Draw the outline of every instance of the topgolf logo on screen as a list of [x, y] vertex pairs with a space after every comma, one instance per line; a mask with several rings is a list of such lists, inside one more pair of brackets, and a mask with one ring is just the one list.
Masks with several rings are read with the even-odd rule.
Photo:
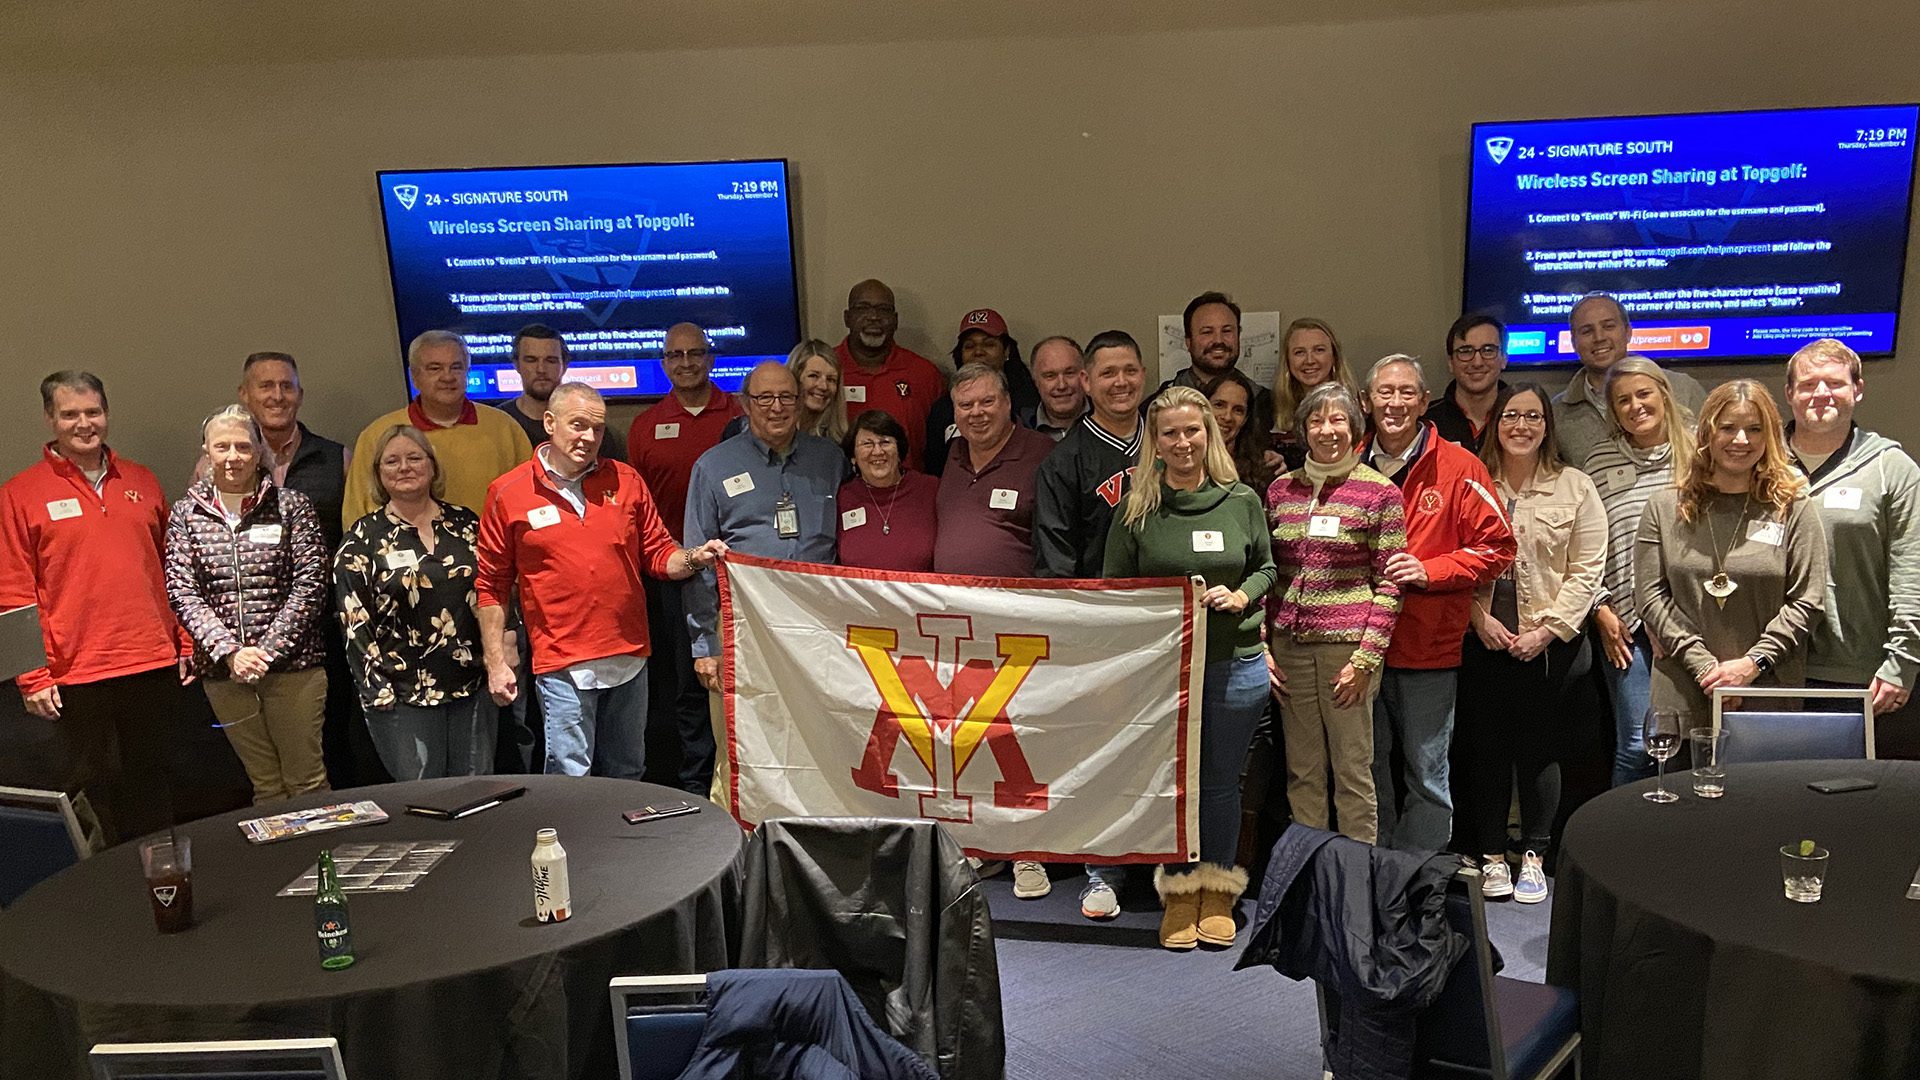
[[1498, 165], [1504, 163], [1513, 146], [1513, 139], [1509, 137], [1492, 137], [1485, 140], [1485, 147], [1494, 164]]
[[393, 186], [392, 191], [405, 210], [412, 211], [419, 194], [419, 186], [412, 184], [398, 184]]

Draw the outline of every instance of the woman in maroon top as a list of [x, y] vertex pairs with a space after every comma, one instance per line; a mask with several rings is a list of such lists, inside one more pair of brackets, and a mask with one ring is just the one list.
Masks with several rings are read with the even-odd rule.
[[929, 475], [904, 469], [902, 462], [908, 443], [907, 434], [896, 419], [879, 409], [858, 414], [842, 443], [858, 472], [838, 489], [838, 560], [840, 565], [878, 569], [932, 572], [936, 527], [936, 495], [940, 483]]

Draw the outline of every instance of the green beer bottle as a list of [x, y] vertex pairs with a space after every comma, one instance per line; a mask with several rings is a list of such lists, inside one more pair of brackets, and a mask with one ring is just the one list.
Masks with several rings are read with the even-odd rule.
[[315, 921], [322, 968], [332, 970], [346, 968], [354, 963], [347, 899], [340, 885], [331, 850], [322, 850], [318, 864], [318, 884], [315, 903]]

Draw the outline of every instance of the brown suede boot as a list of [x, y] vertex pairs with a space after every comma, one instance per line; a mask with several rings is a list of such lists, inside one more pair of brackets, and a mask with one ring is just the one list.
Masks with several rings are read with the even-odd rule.
[[1244, 869], [1201, 863], [1193, 874], [1200, 882], [1199, 909], [1196, 932], [1199, 941], [1212, 945], [1225, 947], [1233, 945], [1237, 931], [1234, 913], [1236, 903], [1248, 886], [1248, 875]]
[[1162, 900], [1164, 909], [1160, 929], [1160, 942], [1166, 949], [1183, 951], [1195, 948], [1199, 938], [1197, 929], [1201, 900], [1201, 879], [1195, 872], [1168, 873], [1163, 866], [1156, 869], [1154, 877], [1155, 888]]

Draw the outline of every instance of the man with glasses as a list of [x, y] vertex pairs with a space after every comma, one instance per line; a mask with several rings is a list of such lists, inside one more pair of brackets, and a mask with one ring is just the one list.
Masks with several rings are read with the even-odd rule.
[[[689, 483], [696, 460], [720, 442], [728, 422], [745, 414], [738, 398], [719, 388], [710, 377], [714, 353], [702, 328], [682, 322], [667, 330], [661, 362], [672, 388], [667, 396], [635, 417], [628, 434], [629, 460], [645, 480], [668, 530], [677, 538], [683, 535]], [[647, 586], [649, 621], [656, 628], [659, 663], [653, 666], [655, 711], [677, 718], [681, 753], [679, 783], [684, 789], [704, 796], [711, 784], [714, 743], [708, 717], [707, 694], [694, 672], [682, 583], [649, 579]]]
[[1478, 454], [1492, 426], [1490, 413], [1496, 400], [1507, 384], [1500, 378], [1507, 364], [1504, 323], [1490, 315], [1470, 314], [1457, 319], [1447, 333], [1447, 353], [1451, 379], [1442, 396], [1427, 415], [1441, 436]]
[[842, 382], [849, 421], [868, 409], [881, 409], [896, 418], [908, 434], [908, 453], [903, 460], [914, 462], [924, 461], [928, 417], [937, 401], [947, 392], [947, 381], [932, 361], [899, 345], [894, 338], [900, 321], [893, 291], [884, 283], [870, 279], [853, 286], [842, 318], [848, 334], [834, 349], [842, 364]]
[[[1613, 437], [1613, 424], [1604, 389], [1606, 371], [1617, 361], [1629, 355], [1633, 325], [1623, 305], [1610, 295], [1597, 292], [1584, 296], [1569, 313], [1569, 328], [1573, 348], [1582, 365], [1565, 390], [1553, 398], [1556, 438], [1563, 460], [1579, 468], [1593, 448]], [[1707, 396], [1698, 381], [1680, 371], [1666, 371], [1676, 401], [1695, 417]]]
[[[1476, 589], [1499, 576], [1515, 559], [1516, 542], [1487, 470], [1476, 455], [1442, 437], [1423, 417], [1430, 399], [1419, 362], [1397, 353], [1379, 360], [1368, 374], [1364, 406], [1376, 430], [1358, 449], [1359, 457], [1401, 487], [1406, 513], [1407, 548], [1390, 556], [1384, 572], [1403, 592], [1374, 710], [1373, 773], [1379, 812], [1377, 845], [1411, 851], [1444, 851], [1451, 841], [1452, 809], [1449, 770], [1458, 671]], [[1403, 763], [1396, 776], [1396, 750]]]
[[[534, 447], [547, 440], [544, 421], [550, 394], [563, 382], [570, 364], [570, 353], [564, 338], [555, 330], [543, 324], [533, 323], [519, 329], [512, 340], [511, 357], [523, 389], [517, 397], [494, 406], [518, 423]], [[602, 440], [599, 453], [602, 460], [627, 460], [626, 437], [610, 427]], [[668, 518], [669, 525], [677, 525], [677, 519]]]
[[[683, 541], [692, 548], [720, 538], [729, 550], [771, 558], [830, 564], [836, 560], [837, 491], [850, 469], [845, 455], [830, 440], [798, 432], [799, 390], [794, 375], [782, 362], [770, 361], [755, 366], [745, 384], [747, 430], [721, 442], [697, 458], [689, 478]], [[688, 581], [683, 594], [695, 674], [710, 693], [709, 706], [716, 744], [712, 789], [714, 800], [723, 800], [729, 787], [728, 762], [720, 743], [720, 682], [721, 644], [717, 623], [718, 595], [716, 574], [709, 568]]]

